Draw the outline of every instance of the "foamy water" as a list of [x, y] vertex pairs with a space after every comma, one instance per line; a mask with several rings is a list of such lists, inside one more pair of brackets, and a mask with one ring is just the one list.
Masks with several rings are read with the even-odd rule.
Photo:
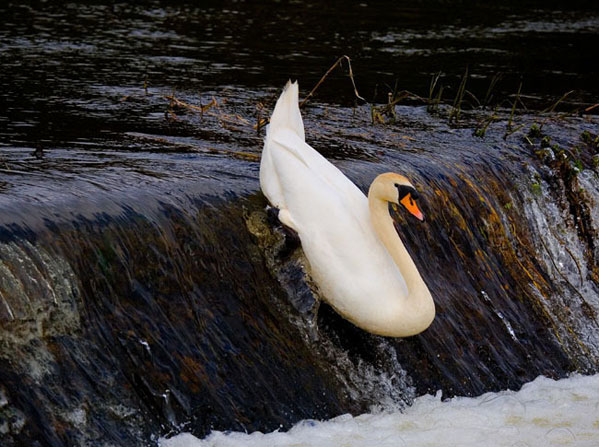
[[442, 402], [440, 392], [435, 396], [427, 395], [417, 398], [412, 406], [403, 412], [366, 414], [355, 417], [345, 415], [326, 421], [302, 421], [287, 432], [260, 433], [214, 432], [203, 440], [186, 433], [160, 441], [160, 447], [267, 447], [283, 446], [290, 447], [391, 447], [498, 446], [517, 447], [558, 446], [599, 447], [599, 374], [592, 376], [575, 375], [569, 378], [556, 381], [541, 377], [525, 385], [518, 392], [506, 391], [485, 394], [475, 398], [458, 397]]

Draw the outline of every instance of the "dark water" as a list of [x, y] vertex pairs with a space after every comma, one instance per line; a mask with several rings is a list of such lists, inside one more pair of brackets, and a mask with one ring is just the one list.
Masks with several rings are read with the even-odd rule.
[[[516, 388], [540, 374], [561, 378], [572, 371], [596, 372], [599, 364], [599, 248], [597, 116], [581, 112], [597, 102], [599, 12], [589, 4], [515, 3], [501, 7], [470, 3], [421, 2], [406, 6], [374, 2], [349, 6], [338, 3], [191, 4], [147, 2], [125, 4], [35, 2], [0, 6], [0, 212], [0, 439], [3, 445], [148, 445], [159, 435], [184, 430], [200, 435], [212, 429], [273, 430], [306, 418], [330, 418], [343, 412], [366, 412], [371, 405], [403, 407], [417, 395], [442, 389], [445, 395], [476, 395], [493, 389]], [[303, 95], [342, 54], [350, 55], [358, 89], [369, 101], [384, 102], [395, 84], [427, 98], [431, 73], [443, 71], [444, 101], [451, 103], [465, 67], [469, 66], [469, 91], [460, 122], [448, 124], [449, 106], [431, 112], [416, 99], [383, 116], [384, 124], [372, 125], [370, 105], [354, 104], [351, 83], [343, 70], [335, 71], [304, 110], [307, 139], [365, 190], [376, 174], [390, 170], [405, 173], [421, 190], [427, 223], [415, 226], [398, 215], [398, 229], [436, 299], [438, 315], [428, 332], [405, 340], [388, 340], [354, 329], [323, 304], [315, 318], [313, 297], [302, 270], [300, 253], [263, 211], [266, 203], [257, 183], [263, 133], [253, 126], [268, 115], [281, 86], [290, 77], [299, 79]], [[476, 97], [483, 98], [493, 75], [502, 72], [489, 108], [472, 110]], [[510, 135], [506, 135], [512, 96], [522, 78], [524, 85]], [[568, 90], [576, 90], [551, 114], [540, 112]], [[496, 104], [500, 105], [483, 138], [473, 135], [490, 117]]]
[[[593, 2], [571, 2], [561, 5], [549, 2], [509, 2], [503, 6], [491, 6], [483, 2], [465, 2], [457, 5], [443, 2], [364, 2], [349, 6], [342, 2], [261, 2], [255, 5], [244, 2], [203, 2], [201, 7], [193, 2], [169, 2], [169, 7], [153, 1], [129, 3], [24, 2], [0, 6], [3, 22], [0, 28], [0, 101], [1, 142], [60, 140], [99, 138], [104, 133], [163, 126], [148, 119], [147, 113], [160, 110], [156, 105], [119, 103], [122, 97], [139, 91], [145, 82], [162, 93], [178, 90], [195, 94], [229, 86], [273, 92], [291, 78], [298, 79], [303, 88], [311, 88], [331, 64], [344, 53], [354, 59], [354, 72], [360, 91], [366, 99], [386, 102], [386, 93], [396, 85], [427, 98], [431, 74], [441, 71], [446, 100], [452, 100], [466, 66], [472, 78], [467, 88], [483, 101], [492, 76], [502, 72], [503, 77], [494, 90], [497, 101], [517, 91], [520, 80], [524, 82], [522, 94], [542, 98], [531, 102], [543, 108], [568, 91], [575, 90], [569, 100], [594, 104], [599, 96], [599, 63], [595, 55], [599, 42], [599, 10]], [[345, 73], [338, 71], [319, 92], [319, 98], [336, 103], [352, 103], [352, 92]]]

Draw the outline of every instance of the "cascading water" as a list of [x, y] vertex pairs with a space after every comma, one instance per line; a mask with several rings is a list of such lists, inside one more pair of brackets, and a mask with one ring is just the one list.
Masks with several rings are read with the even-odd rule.
[[[406, 173], [421, 191], [428, 222], [417, 226], [397, 215], [400, 232], [436, 299], [438, 315], [430, 329], [418, 336], [397, 341], [369, 335], [345, 322], [324, 304], [314, 316], [314, 296], [302, 268], [301, 251], [267, 215], [265, 198], [258, 192], [257, 163], [224, 155], [160, 154], [175, 177], [166, 181], [156, 164], [152, 174], [139, 174], [138, 164], [152, 165], [153, 154], [135, 161], [129, 170], [121, 168], [117, 186], [106, 190], [101, 185], [103, 170], [83, 171], [72, 182], [76, 185], [84, 175], [91, 190], [67, 188], [68, 179], [34, 190], [8, 165], [13, 195], [2, 200], [2, 350], [5, 360], [0, 367], [9, 446], [44, 438], [49, 445], [61, 445], [66, 436], [75, 442], [135, 442], [181, 429], [202, 435], [213, 429], [270, 430], [306, 418], [327, 418], [347, 411], [359, 413], [373, 406], [402, 408], [417, 395], [442, 389], [445, 395], [477, 395], [490, 390], [516, 388], [542, 374], [559, 378], [571, 371], [597, 371], [597, 306], [593, 251], [588, 245], [595, 230], [592, 207], [598, 180], [592, 167], [585, 164], [566, 181], [571, 189], [574, 181], [586, 200], [573, 204], [559, 166], [543, 157], [540, 140], [515, 136], [504, 142], [499, 131], [481, 140], [467, 130], [453, 130], [418, 107], [397, 108], [398, 120], [419, 120], [422, 129], [401, 126], [369, 127], [365, 108], [354, 116], [350, 110], [313, 108], [306, 113], [307, 133], [316, 147], [323, 144], [323, 128], [337, 128], [333, 136], [359, 155], [336, 163], [364, 189], [377, 172], [394, 170]], [[592, 118], [564, 127], [555, 124], [544, 129], [565, 147], [578, 146], [581, 161], [594, 149], [579, 139], [596, 125]], [[577, 224], [575, 209], [581, 209], [584, 231]], [[50, 175], [51, 165], [40, 175]]]
[[[269, 214], [257, 180], [263, 133], [255, 124], [268, 115], [284, 81], [273, 73], [306, 72], [299, 84], [304, 92], [320, 78], [332, 47], [363, 51], [365, 86], [390, 62], [385, 45], [416, 35], [420, 58], [433, 40], [439, 46], [451, 36], [444, 53], [457, 58], [471, 41], [462, 28], [448, 27], [428, 32], [431, 15], [445, 21], [443, 4], [411, 16], [401, 35], [390, 11], [389, 18], [351, 7], [340, 18], [359, 17], [367, 29], [356, 37], [331, 20], [339, 11], [322, 8], [322, 20], [333, 25], [337, 34], [323, 35], [319, 56], [307, 67], [305, 53], [282, 57], [247, 58], [246, 45], [262, 48], [243, 12], [223, 14], [219, 7], [200, 11], [186, 4], [165, 8], [150, 0], [147, 5], [57, 5], [0, 7], [7, 20], [0, 32], [0, 60], [7, 69], [1, 73], [0, 146], [0, 435], [1, 446], [156, 445], [158, 437], [186, 431], [202, 437], [214, 430], [245, 431], [287, 429], [300, 420], [319, 420], [377, 410], [421, 411], [423, 394], [441, 391], [444, 398], [518, 388], [541, 375], [560, 379], [572, 372], [596, 373], [599, 365], [599, 247], [597, 115], [565, 116], [504, 108], [462, 112], [461, 120], [449, 124], [446, 107], [396, 106], [381, 123], [368, 105], [338, 106], [352, 101], [347, 78], [331, 78], [303, 110], [308, 140], [364, 190], [381, 171], [396, 171], [407, 175], [421, 193], [426, 222], [419, 225], [396, 214], [398, 230], [436, 300], [437, 318], [425, 333], [406, 339], [384, 339], [358, 330], [322, 303], [319, 307], [299, 248]], [[476, 29], [488, 41], [479, 56], [491, 63], [508, 39], [536, 38], [538, 32], [560, 33], [566, 28], [548, 13], [530, 29], [521, 25], [529, 19], [507, 15]], [[549, 80], [565, 78], [543, 70], [534, 73], [540, 89], [532, 102], [554, 93]], [[571, 14], [568, 19], [581, 35], [593, 33], [598, 18]], [[279, 29], [265, 18], [264, 32], [275, 49], [287, 52], [291, 42], [274, 39]], [[313, 13], [290, 4], [299, 32], [311, 27]], [[421, 74], [404, 67], [406, 82], [417, 88]], [[228, 47], [233, 28], [243, 35], [243, 44]], [[481, 136], [472, 133], [492, 113], [494, 117]], [[343, 428], [358, 422], [346, 416], [337, 421]], [[580, 101], [597, 91], [589, 82]], [[546, 382], [536, 382], [532, 389], [546, 389]], [[231, 51], [238, 65], [227, 63]], [[566, 57], [563, 73], [572, 68]]]

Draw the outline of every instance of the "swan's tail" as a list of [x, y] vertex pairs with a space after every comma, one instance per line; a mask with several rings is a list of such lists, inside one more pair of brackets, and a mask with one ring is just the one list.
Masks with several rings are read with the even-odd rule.
[[267, 133], [273, 135], [280, 129], [290, 129], [300, 137], [302, 141], [305, 141], [304, 127], [299, 108], [298, 99], [298, 85], [297, 81], [293, 83], [288, 81], [280, 97], [277, 102], [271, 117]]

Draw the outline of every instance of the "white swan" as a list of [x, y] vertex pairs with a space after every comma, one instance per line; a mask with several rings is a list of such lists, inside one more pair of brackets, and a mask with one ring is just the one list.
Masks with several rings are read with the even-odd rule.
[[310, 265], [310, 272], [323, 297], [340, 315], [366, 331], [385, 336], [404, 337], [420, 333], [430, 325], [435, 316], [435, 307], [430, 293], [396, 231], [388, 209], [389, 203], [400, 204], [422, 221], [423, 217], [413, 200], [418, 197], [415, 189], [405, 177], [392, 173], [381, 174], [371, 184], [367, 198], [346, 176], [305, 142], [304, 129], [298, 103], [298, 84], [289, 82], [278, 101], [271, 118], [261, 158], [260, 173], [260, 186], [271, 205], [279, 209], [279, 220], [298, 233], [304, 253]]

